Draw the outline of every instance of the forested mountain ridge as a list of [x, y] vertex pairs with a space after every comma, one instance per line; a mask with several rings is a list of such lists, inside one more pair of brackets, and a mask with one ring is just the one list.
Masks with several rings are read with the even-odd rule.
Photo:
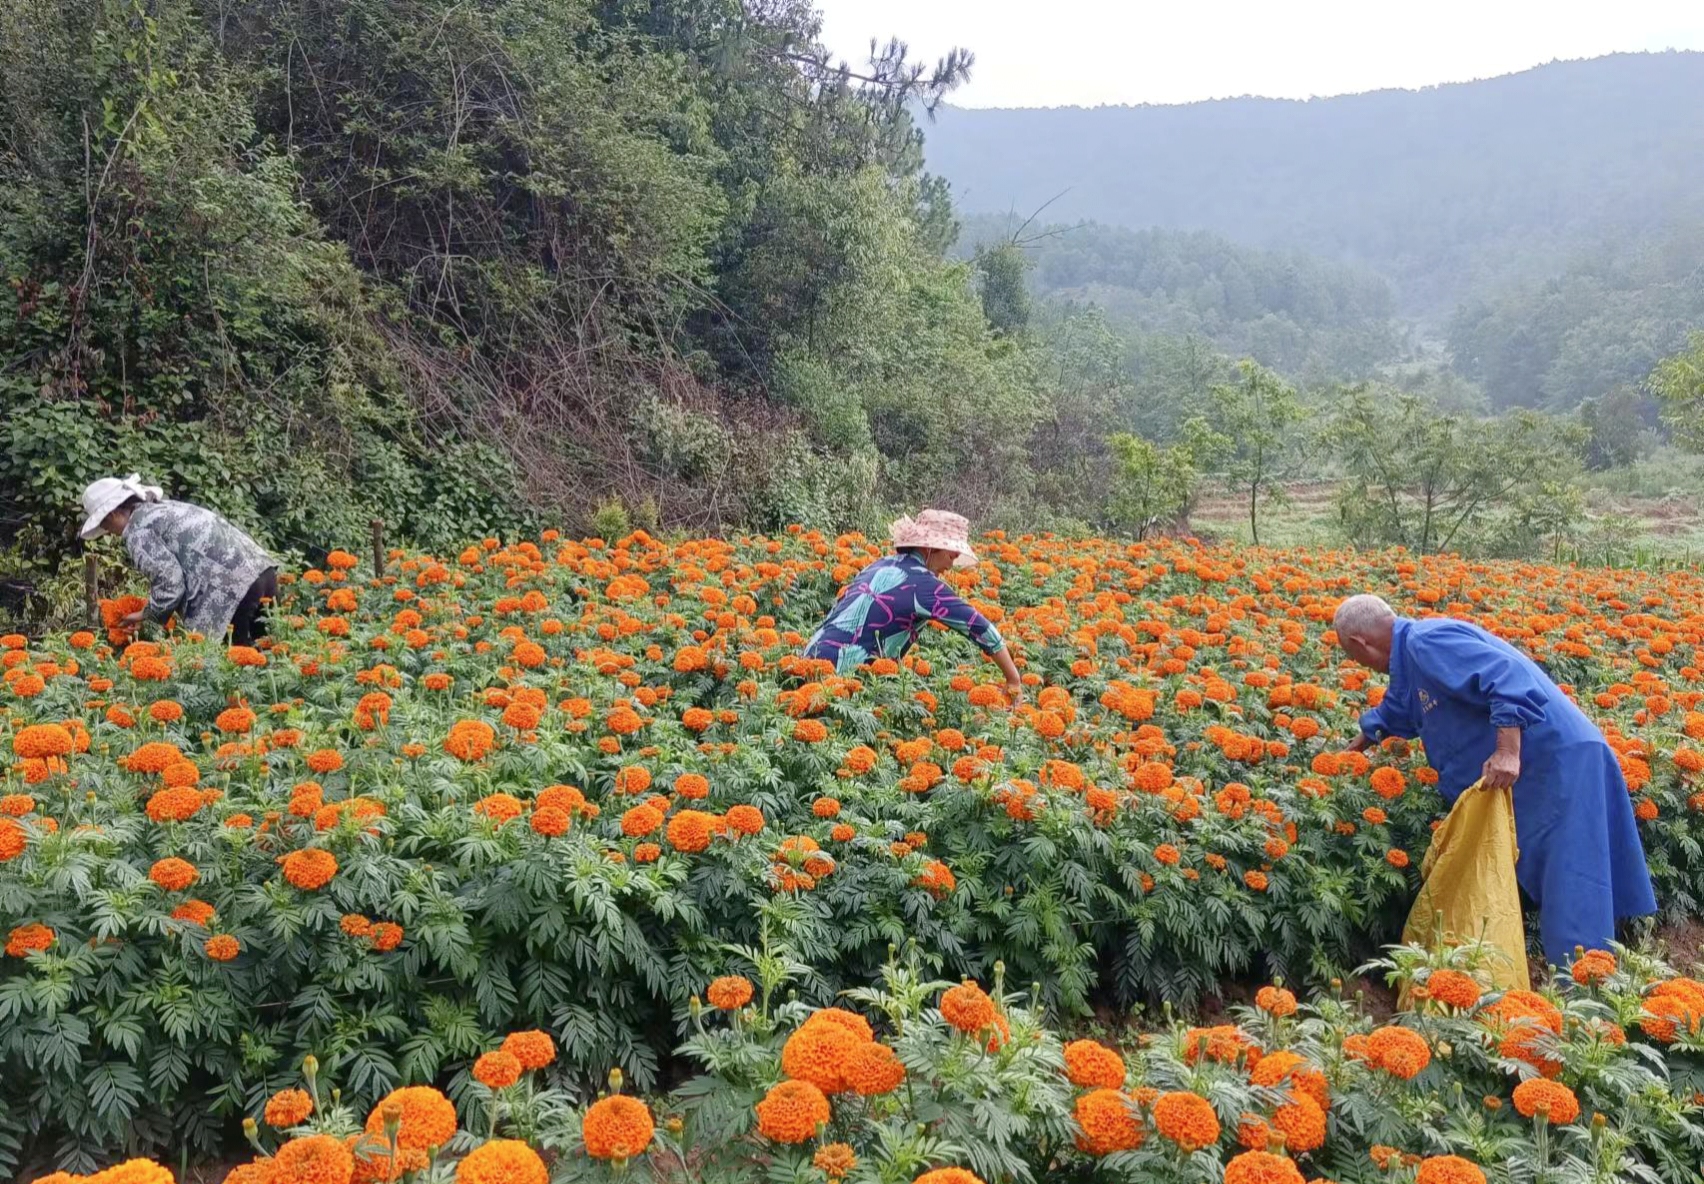
[[1466, 297], [1552, 276], [1585, 247], [1632, 238], [1669, 224], [1704, 221], [1704, 52], [1668, 52], [1553, 63], [1520, 74], [1412, 91], [1393, 90], [1305, 101], [1242, 98], [1173, 106], [1029, 109], [943, 108], [927, 139], [928, 166], [948, 179], [966, 211], [1031, 211], [1056, 198], [1046, 215], [1055, 221], [1095, 220], [1127, 226], [1210, 230], [1242, 243], [1364, 262], [1393, 281], [1401, 310], [1440, 322]]
[[1366, 268], [1296, 252], [1253, 249], [1209, 232], [1130, 228], [1091, 222], [1070, 225], [1029, 220], [1014, 214], [965, 216], [958, 251], [968, 256], [1002, 243], [1016, 243], [1026, 260], [1029, 285], [1036, 296], [1053, 303], [1091, 303], [1104, 310], [1110, 322], [1129, 333], [1203, 337], [1229, 357], [1249, 357], [1286, 373], [1327, 378], [1362, 375], [1395, 359], [1403, 348], [1403, 332], [1394, 320], [1395, 304], [1390, 282]]

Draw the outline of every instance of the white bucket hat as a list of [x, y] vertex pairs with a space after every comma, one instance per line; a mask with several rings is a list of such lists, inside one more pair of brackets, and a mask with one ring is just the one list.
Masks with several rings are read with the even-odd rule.
[[890, 525], [890, 535], [896, 548], [916, 548], [945, 550], [956, 553], [954, 567], [969, 567], [979, 562], [968, 541], [969, 523], [965, 517], [946, 511], [925, 509], [914, 519], [905, 515]]
[[133, 498], [145, 501], [160, 501], [164, 495], [161, 487], [144, 484], [137, 473], [124, 478], [104, 477], [87, 485], [82, 495], [82, 506], [86, 517], [79, 536], [85, 540], [94, 538], [104, 533], [103, 522], [109, 514]]

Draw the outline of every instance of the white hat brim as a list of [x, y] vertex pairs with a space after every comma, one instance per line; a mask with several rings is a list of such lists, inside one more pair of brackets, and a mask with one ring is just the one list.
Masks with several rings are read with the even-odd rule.
[[116, 497], [109, 496], [85, 521], [79, 533], [79, 537], [85, 540], [90, 540], [105, 534], [104, 521], [111, 513], [125, 503], [133, 495], [127, 490], [119, 490]]

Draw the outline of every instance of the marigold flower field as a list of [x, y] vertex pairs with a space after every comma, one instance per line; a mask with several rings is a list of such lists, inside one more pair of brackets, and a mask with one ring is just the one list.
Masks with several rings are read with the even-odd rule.
[[[1377, 1023], [1339, 982], [1396, 938], [1439, 805], [1422, 752], [1395, 742], [1364, 756], [1341, 752], [1382, 681], [1346, 662], [1327, 629], [1337, 599], [1379, 590], [1409, 611], [1469, 616], [1529, 649], [1599, 722], [1622, 759], [1662, 906], [1672, 921], [1704, 912], [1704, 582], [1693, 575], [1474, 565], [1459, 560], [991, 536], [982, 565], [950, 577], [1007, 634], [1032, 689], [1016, 707], [970, 645], [946, 635], [843, 679], [796, 656], [842, 582], [878, 552], [874, 542], [794, 531], [779, 539], [484, 542], [448, 558], [393, 554], [381, 579], [346, 552], [286, 580], [269, 643], [232, 650], [178, 634], [133, 641], [111, 630], [135, 602], [109, 602], [102, 634], [0, 639], [6, 774], [0, 824], [0, 1173], [57, 1168], [106, 1183], [169, 1180], [182, 1158], [227, 1162], [246, 1131], [255, 1159], [230, 1172], [235, 1184], [411, 1179], [511, 1184], [643, 1170], [670, 1177], [939, 1184], [1033, 1180], [1061, 1171], [1137, 1182], [1704, 1179], [1704, 986], [1648, 949], [1593, 952], [1559, 988], [1489, 994], [1472, 977], [1477, 951], [1394, 950], [1377, 972], [1414, 989], [1415, 1009]], [[1266, 986], [1216, 1025], [1191, 1028], [1180, 1016], [1229, 981]], [[1097, 1030], [1087, 1016], [1140, 1004], [1143, 1030]]]

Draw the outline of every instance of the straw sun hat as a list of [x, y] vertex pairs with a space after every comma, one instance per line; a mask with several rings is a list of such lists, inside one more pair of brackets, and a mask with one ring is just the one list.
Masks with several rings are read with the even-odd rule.
[[976, 564], [978, 560], [968, 541], [969, 523], [965, 517], [947, 511], [925, 509], [915, 517], [903, 516], [890, 525], [890, 535], [896, 548], [939, 549], [956, 553], [954, 567], [966, 567]]

